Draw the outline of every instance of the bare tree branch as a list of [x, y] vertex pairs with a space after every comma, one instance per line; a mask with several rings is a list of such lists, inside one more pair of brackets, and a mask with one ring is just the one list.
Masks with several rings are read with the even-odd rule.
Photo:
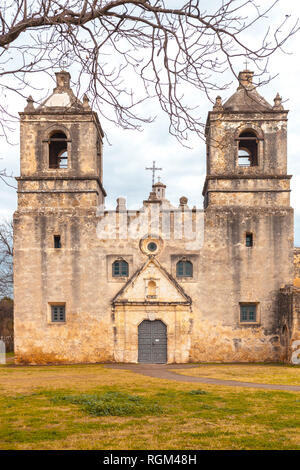
[[[140, 129], [144, 123], [151, 122], [154, 118], [144, 113], [143, 102], [153, 98], [157, 99], [161, 108], [170, 118], [169, 132], [181, 141], [186, 140], [191, 131], [203, 136], [203, 126], [199, 110], [191, 96], [197, 96], [197, 102], [201, 102], [201, 93], [213, 101], [218, 91], [226, 89], [229, 83], [220, 84], [220, 78], [227, 69], [236, 75], [235, 65], [238, 58], [246, 58], [256, 72], [258, 83], [266, 83], [270, 78], [267, 72], [268, 58], [278, 50], [282, 50], [288, 39], [299, 31], [298, 20], [292, 21], [287, 14], [277, 26], [268, 24], [268, 17], [280, 0], [264, 0], [261, 7], [256, 0], [217, 0], [209, 2], [201, 0], [6, 0], [0, 8], [0, 89], [11, 91], [11, 77], [15, 77], [14, 90], [23, 96], [31, 88], [30, 75], [42, 71], [47, 73], [67, 60], [77, 69], [77, 96], [87, 92], [94, 106], [103, 117], [126, 129]], [[0, 113], [5, 116], [8, 107], [1, 103]], [[88, 76], [88, 89], [82, 89], [82, 84]], [[266, 24], [259, 41], [260, 24]], [[255, 40], [249, 41], [250, 32], [255, 32]], [[2, 135], [7, 134], [2, 125]]]

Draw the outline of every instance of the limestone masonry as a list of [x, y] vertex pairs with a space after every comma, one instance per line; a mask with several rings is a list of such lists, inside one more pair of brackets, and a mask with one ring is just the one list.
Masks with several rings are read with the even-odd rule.
[[18, 179], [18, 208], [14, 215], [15, 350], [18, 363], [138, 362], [175, 363], [202, 361], [278, 361], [297, 362], [300, 348], [300, 249], [294, 249], [293, 231], [294, 227], [293, 210], [290, 206], [290, 177], [287, 173], [287, 116], [278, 93], [272, 106], [259, 95], [253, 84], [253, 72], [240, 72], [238, 89], [224, 104], [219, 96], [208, 115], [206, 128], [207, 172], [203, 191], [204, 209], [189, 208], [187, 198], [181, 197], [177, 208], [166, 199], [166, 185], [155, 182], [149, 197], [132, 211], [126, 209], [126, 199], [118, 198], [116, 211], [106, 211], [102, 172], [102, 151], [103, 131], [97, 115], [90, 107], [87, 96], [80, 102], [70, 89], [70, 75], [67, 71], [56, 72], [57, 86], [43, 104], [35, 108], [31, 96], [21, 116], [21, 173]]

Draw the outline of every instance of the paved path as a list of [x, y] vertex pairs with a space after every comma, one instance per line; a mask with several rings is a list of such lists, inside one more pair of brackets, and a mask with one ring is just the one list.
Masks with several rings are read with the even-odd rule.
[[161, 364], [106, 364], [105, 367], [116, 369], [123, 369], [147, 376], [152, 377], [176, 381], [194, 383], [202, 383], [216, 385], [222, 385], [236, 387], [242, 387], [262, 389], [288, 391], [300, 391], [300, 386], [292, 385], [269, 384], [245, 382], [230, 380], [217, 379], [205, 377], [197, 377], [179, 374], [174, 371], [174, 369], [186, 369], [200, 366], [197, 364], [168, 364], [170, 365]]

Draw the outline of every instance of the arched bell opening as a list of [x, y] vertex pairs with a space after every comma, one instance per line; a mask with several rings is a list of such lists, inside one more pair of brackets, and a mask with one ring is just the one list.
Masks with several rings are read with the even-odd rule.
[[247, 130], [240, 133], [238, 139], [238, 166], [245, 167], [249, 167], [258, 166], [258, 138], [255, 132], [251, 130]]
[[52, 133], [49, 140], [49, 168], [54, 169], [64, 169], [68, 168], [68, 158], [67, 137], [64, 133], [60, 131], [55, 131], [57, 132]]

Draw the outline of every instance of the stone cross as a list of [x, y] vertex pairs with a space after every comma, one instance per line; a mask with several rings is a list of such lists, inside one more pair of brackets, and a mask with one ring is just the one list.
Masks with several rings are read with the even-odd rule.
[[153, 165], [152, 167], [148, 167], [144, 168], [147, 170], [151, 170], [152, 172], [152, 185], [154, 185], [155, 179], [155, 173], [156, 171], [160, 171], [163, 169], [161, 168], [155, 167], [155, 161], [153, 161]]

